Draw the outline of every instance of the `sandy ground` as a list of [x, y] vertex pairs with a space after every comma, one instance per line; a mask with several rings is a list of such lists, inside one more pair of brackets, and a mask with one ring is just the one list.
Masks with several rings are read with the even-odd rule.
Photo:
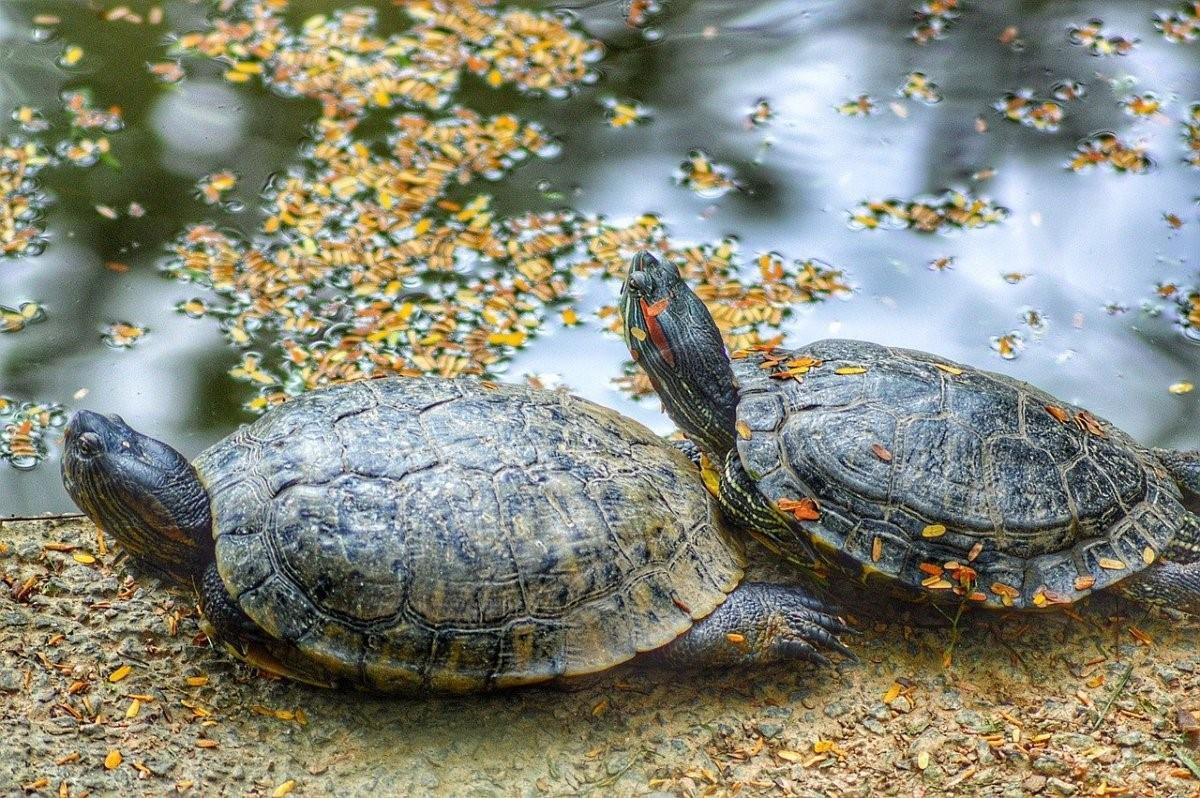
[[78, 520], [4, 522], [0, 533], [0, 749], [0, 795], [370, 795], [431, 794], [479, 796], [622, 795], [978, 796], [1073, 795], [1191, 796], [1200, 794], [1195, 716], [1200, 716], [1200, 655], [1194, 642], [1199, 628], [1110, 603], [1069, 615], [978, 619], [955, 636], [948, 630], [874, 624], [852, 642], [862, 659], [825, 672], [808, 667], [684, 675], [628, 665], [579, 685], [464, 699], [394, 700], [326, 692], [265, 677], [210, 648], [198, 630], [191, 598], [133, 582], [117, 553], [100, 545], [94, 526]]

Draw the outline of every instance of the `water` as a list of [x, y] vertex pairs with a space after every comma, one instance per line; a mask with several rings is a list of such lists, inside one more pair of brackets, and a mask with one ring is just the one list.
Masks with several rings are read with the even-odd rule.
[[[814, 258], [846, 273], [851, 296], [798, 306], [782, 327], [791, 343], [838, 335], [919, 348], [1026, 379], [1114, 421], [1149, 444], [1197, 447], [1198, 396], [1183, 384], [1199, 381], [1197, 349], [1180, 323], [1177, 299], [1200, 280], [1200, 171], [1185, 164], [1184, 120], [1200, 95], [1200, 43], [1170, 43], [1152, 24], [1160, 2], [972, 3], [930, 44], [915, 44], [911, 8], [866, 2], [670, 2], [642, 28], [628, 26], [618, 2], [588, 3], [572, 11], [571, 29], [604, 41], [605, 55], [562, 98], [531, 94], [469, 74], [452, 92], [455, 101], [484, 115], [511, 113], [555, 135], [554, 157], [525, 156], [503, 175], [482, 174], [448, 194], [461, 203], [484, 191], [498, 219], [565, 207], [625, 225], [647, 211], [659, 214], [677, 244], [736, 238], [744, 276], [755, 279], [757, 253], [779, 251], [786, 261]], [[228, 64], [167, 52], [171, 37], [206, 28], [207, 3], [163, 2], [163, 24], [111, 19], [67, 3], [7, 3], [0, 7], [0, 109], [39, 108], [52, 129], [22, 136], [51, 143], [108, 137], [109, 153], [74, 153], [95, 166], [48, 165], [39, 175], [47, 238], [42, 253], [0, 260], [0, 304], [24, 318], [23, 330], [0, 335], [0, 396], [117, 413], [191, 456], [254, 416], [242, 406], [259, 395], [242, 358], [214, 317], [190, 318], [175, 307], [196, 298], [215, 308], [228, 300], [201, 286], [164, 277], [169, 247], [191, 225], [210, 221], [217, 229], [265, 243], [262, 187], [306, 166], [308, 126], [322, 112], [317, 101], [272, 93], [252, 74], [231, 83]], [[666, 431], [671, 427], [653, 399], [634, 401], [613, 383], [623, 373], [624, 347], [594, 313], [614, 301], [616, 283], [594, 277], [571, 284], [579, 326], [561, 324], [561, 303], [531, 313], [543, 319], [527, 346], [490, 369], [513, 381], [534, 373]], [[862, 204], [880, 200], [937, 205], [948, 188], [989, 201], [1008, 215], [982, 227], [922, 233]], [[57, 476], [57, 428], [49, 428], [46, 461], [25, 471], [0, 463], [0, 516], [72, 510]], [[119, 105], [123, 130], [67, 134], [61, 93], [82, 89], [100, 111]], [[1082, 141], [1105, 130], [1143, 152], [1101, 155], [1125, 168], [1067, 169]], [[697, 150], [732, 184], [693, 190], [679, 181], [698, 164]], [[269, 373], [282, 373], [270, 325], [249, 331]], [[386, 133], [398, 109], [368, 111], [353, 135], [364, 139]], [[467, 252], [438, 280], [453, 286], [490, 267]], [[412, 23], [392, 5], [376, 1], [379, 34], [394, 34]], [[206, 199], [197, 181], [227, 169], [237, 184]], [[329, 3], [294, 3], [284, 18], [295, 29]], [[179, 61], [187, 77], [165, 83], [145, 66]], [[1096, 56], [1122, 38], [1139, 40], [1128, 55]], [[417, 273], [390, 297], [398, 302], [430, 275]], [[635, 121], [615, 128], [609, 119], [627, 105]], [[867, 218], [883, 218], [882, 229], [859, 229]], [[1104, 20], [1099, 35], [1087, 32], [1092, 17]], [[322, 333], [342, 337], [349, 320]], [[34, 24], [38, 15], [58, 16], [58, 23]], [[1162, 283], [1185, 287], [1168, 297]], [[150, 4], [129, 7], [147, 17]], [[2, 132], [20, 133], [15, 119]]]

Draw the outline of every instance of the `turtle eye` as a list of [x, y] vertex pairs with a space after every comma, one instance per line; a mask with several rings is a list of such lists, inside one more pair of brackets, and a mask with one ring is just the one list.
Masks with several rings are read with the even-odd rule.
[[102, 438], [95, 432], [83, 432], [77, 440], [77, 449], [82, 456], [89, 457], [93, 457], [101, 453], [103, 446]]
[[629, 274], [628, 281], [630, 288], [637, 292], [644, 293], [649, 290], [649, 278], [644, 272], [638, 271], [634, 271]]

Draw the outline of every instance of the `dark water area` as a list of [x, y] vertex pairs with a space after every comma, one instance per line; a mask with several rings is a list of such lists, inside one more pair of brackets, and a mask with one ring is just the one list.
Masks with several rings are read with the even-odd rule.
[[[1199, 340], [1200, 298], [1200, 143], [1200, 39], [1172, 41], [1155, 25], [1156, 14], [1176, 13], [1167, 30], [1187, 29], [1188, 4], [1153, 2], [971, 2], [944, 19], [915, 20], [911, 4], [863, 2], [739, 2], [665, 2], [638, 27], [622, 3], [524, 4], [529, 10], [555, 12], [573, 33], [603, 41], [603, 57], [589, 62], [590, 77], [551, 97], [467, 73], [452, 91], [454, 101], [485, 116], [510, 113], [539, 125], [556, 140], [553, 149], [517, 160], [504, 175], [479, 176], [450, 190], [460, 204], [485, 191], [498, 218], [567, 208], [624, 226], [646, 213], [658, 214], [675, 242], [715, 242], [735, 236], [745, 283], [758, 280], [757, 255], [776, 251], [785, 261], [815, 259], [843, 272], [851, 292], [794, 307], [778, 328], [793, 345], [825, 337], [859, 338], [921, 349], [1024, 379], [1104, 416], [1149, 444], [1200, 447]], [[264, 189], [305, 161], [320, 102], [265, 88], [254, 73], [231, 80], [229, 62], [174, 51], [183, 33], [212, 28], [221, 4], [190, 2], [82, 4], [20, 1], [0, 3], [0, 140], [39, 141], [58, 154], [26, 192], [41, 209], [45, 242], [0, 258], [0, 304], [15, 331], [0, 334], [0, 397], [115, 413], [191, 456], [255, 416], [245, 407], [261, 390], [247, 375], [245, 351], [282, 359], [270, 328], [255, 330], [241, 349], [212, 315], [193, 319], [179, 307], [195, 299], [216, 305], [212, 290], [163, 272], [183, 231], [202, 221], [250, 240], [267, 240]], [[537, 375], [667, 432], [672, 428], [653, 398], [635, 400], [617, 384], [628, 354], [596, 312], [614, 302], [618, 283], [593, 276], [569, 284], [578, 326], [559, 323], [560, 301], [538, 311], [527, 342], [486, 369], [505, 381]], [[52, 423], [41, 436], [46, 459], [29, 469], [0, 462], [0, 517], [72, 510], [58, 479], [59, 428]], [[83, 131], [68, 124], [64, 93], [85, 90], [95, 110], [120, 106], [120, 124]], [[376, 34], [387, 37], [414, 24], [400, 7], [377, 0]], [[398, 108], [367, 110], [353, 135], [366, 138], [387, 132]], [[109, 147], [92, 166], [73, 166], [69, 146], [105, 136]], [[197, 184], [228, 169], [235, 184], [209, 205]], [[297, 29], [331, 3], [292, 3], [282, 17]], [[168, 83], [146, 66], [178, 61], [185, 76]], [[981, 201], [981, 211], [960, 226], [952, 203]], [[36, 120], [21, 108], [39, 108], [50, 129], [38, 132]], [[943, 36], [921, 44], [912, 37], [920, 37], [944, 25]], [[108, 16], [122, 7], [141, 19]], [[641, 118], [617, 127], [621, 113]]]

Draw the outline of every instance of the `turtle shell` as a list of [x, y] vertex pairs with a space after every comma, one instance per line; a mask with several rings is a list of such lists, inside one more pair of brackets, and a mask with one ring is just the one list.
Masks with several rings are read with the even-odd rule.
[[850, 340], [826, 340], [792, 351], [751, 352], [733, 360], [740, 391], [737, 450], [744, 468], [771, 502], [814, 498], [820, 518], [807, 522], [788, 519], [835, 558], [936, 596], [1000, 607], [1038, 607], [1071, 602], [1125, 578], [1151, 564], [1180, 528], [1184, 517], [1179, 490], [1148, 450], [1111, 424], [1018, 380], [917, 352]]
[[718, 606], [742, 577], [743, 553], [720, 525], [713, 501], [687, 458], [646, 428], [610, 410], [564, 393], [462, 380], [396, 378], [351, 383], [297, 397], [204, 452], [194, 464], [211, 494], [218, 572], [242, 610], [270, 636], [289, 643], [344, 682], [382, 691], [471, 691], [531, 683], [601, 670], [673, 640]]

